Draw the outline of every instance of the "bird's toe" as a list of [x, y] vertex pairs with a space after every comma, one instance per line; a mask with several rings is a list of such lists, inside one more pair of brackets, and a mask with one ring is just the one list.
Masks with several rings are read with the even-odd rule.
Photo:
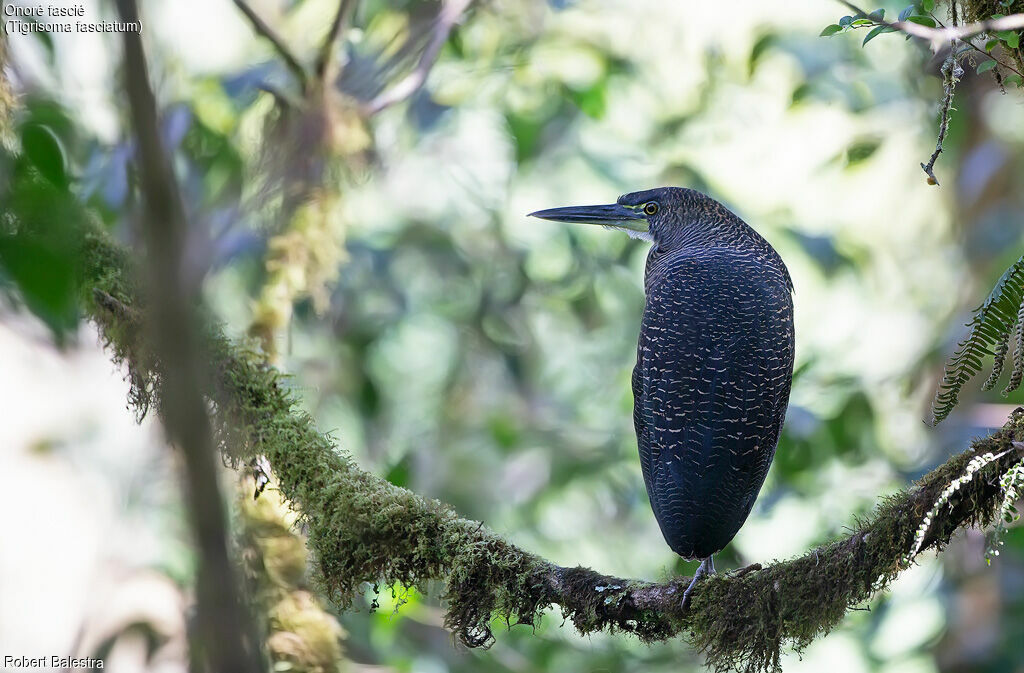
[[681, 607], [684, 611], [688, 608], [692, 592], [702, 577], [707, 574], [715, 572], [712, 557], [708, 557], [701, 562], [696, 571], [694, 576], [683, 594]]

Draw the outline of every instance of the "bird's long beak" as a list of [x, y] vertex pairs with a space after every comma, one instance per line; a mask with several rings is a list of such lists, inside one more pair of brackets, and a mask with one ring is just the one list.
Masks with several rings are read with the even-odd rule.
[[642, 232], [648, 232], [647, 218], [639, 212], [618, 204], [575, 206], [549, 209], [533, 212], [529, 216], [553, 221], [600, 225], [626, 230]]

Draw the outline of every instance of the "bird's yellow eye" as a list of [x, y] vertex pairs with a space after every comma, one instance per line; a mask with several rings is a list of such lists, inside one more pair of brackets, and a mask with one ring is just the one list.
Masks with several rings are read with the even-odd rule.
[[646, 215], [651, 216], [655, 215], [658, 212], [659, 208], [658, 204], [654, 202], [647, 202], [643, 207], [643, 211]]

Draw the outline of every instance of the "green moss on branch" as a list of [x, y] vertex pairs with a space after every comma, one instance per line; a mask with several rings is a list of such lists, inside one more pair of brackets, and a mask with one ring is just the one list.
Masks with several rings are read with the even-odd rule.
[[[796, 559], [708, 579], [696, 588], [689, 611], [681, 610], [681, 596], [688, 577], [661, 584], [606, 576], [585, 568], [562, 568], [516, 547], [478, 523], [462, 519], [448, 505], [421, 497], [360, 469], [296, 404], [278, 372], [210, 327], [207, 350], [216, 374], [215, 419], [218, 444], [228, 461], [240, 466], [263, 454], [273, 467], [281, 492], [305, 521], [319, 581], [328, 595], [341, 606], [348, 606], [366, 583], [421, 585], [434, 578], [446, 582], [447, 626], [469, 646], [485, 646], [492, 641], [492, 618], [536, 624], [547, 607], [556, 604], [582, 634], [603, 630], [633, 633], [647, 643], [684, 633], [713, 668], [770, 671], [779, 669], [781, 648], [787, 644], [800, 649], [838, 625], [845, 613], [888, 585], [902, 570], [921, 520], [946, 486], [962, 473], [972, 456], [1015, 449], [993, 462], [954, 495], [933, 522], [920, 549], [941, 548], [960, 527], [988, 524], [1001, 501], [998, 478], [1021, 459], [1016, 442], [1024, 441], [1024, 414], [1015, 414], [1005, 428], [977, 441], [908, 489], [886, 499], [851, 535], [821, 546]], [[137, 299], [133, 292], [127, 254], [96, 230], [86, 236], [83, 286], [88, 312], [99, 325], [115, 356], [129, 367], [133, 404], [143, 413], [152, 401], [154, 367], [140, 338]]]

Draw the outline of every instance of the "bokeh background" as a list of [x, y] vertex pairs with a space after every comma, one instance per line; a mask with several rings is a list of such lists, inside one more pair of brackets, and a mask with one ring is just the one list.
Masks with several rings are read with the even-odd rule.
[[[439, 3], [423, 0], [360, 2], [342, 43], [319, 117], [302, 113], [302, 96], [274, 51], [228, 0], [143, 3], [144, 40], [194, 234], [190, 254], [204, 297], [231, 335], [261, 337], [307, 409], [365, 469], [452, 505], [524, 547], [563, 565], [584, 564], [611, 574], [657, 579], [694, 571], [666, 548], [649, 508], [636, 455], [629, 381], [643, 301], [642, 272], [647, 245], [616, 232], [530, 220], [524, 213], [559, 205], [609, 202], [622, 193], [662, 185], [697, 187], [729, 205], [780, 250], [796, 286], [797, 371], [784, 435], [766, 485], [747, 524], [717, 562], [720, 570], [789, 557], [842, 532], [885, 495], [901, 488], [1004, 419], [1021, 397], [966, 391], [959, 411], [935, 429], [924, 423], [944, 358], [963, 334], [962, 323], [1021, 250], [1024, 224], [1024, 95], [969, 71], [959, 86], [947, 146], [935, 169], [942, 187], [928, 186], [918, 164], [934, 149], [942, 63], [922, 44], [885, 34], [863, 49], [860, 35], [817, 36], [847, 11], [837, 2], [664, 3], [653, 0], [493, 0], [474, 5], [452, 32], [422, 90], [368, 118], [355, 111], [413, 68], [439, 12]], [[0, 654], [105, 653], [114, 670], [184, 670], [184, 624], [194, 565], [172, 456], [152, 418], [136, 425], [124, 382], [86, 323], [70, 329], [59, 347], [45, 324], [30, 315], [6, 278], [0, 300], [0, 449], [5, 467], [0, 572]], [[928, 557], [828, 637], [784, 661], [785, 671], [1024, 672], [1024, 535], [1010, 531], [1003, 554], [987, 565], [983, 532], [961, 534], [941, 558]], [[342, 615], [346, 671], [674, 671], [702, 669], [683, 641], [646, 646], [627, 636], [580, 636], [553, 611], [539, 628], [502, 628], [489, 651], [467, 651], [441, 627], [440, 587], [381, 589]], [[133, 169], [117, 35], [7, 35], [7, 75], [19, 100], [20, 118], [49, 127], [61, 141], [74, 192], [124, 241], [132, 243]], [[312, 62], [337, 5], [326, 0], [252, 1], [303, 62]], [[84, 2], [87, 18], [112, 17], [110, 5]], [[226, 473], [225, 492], [246, 498]]]

